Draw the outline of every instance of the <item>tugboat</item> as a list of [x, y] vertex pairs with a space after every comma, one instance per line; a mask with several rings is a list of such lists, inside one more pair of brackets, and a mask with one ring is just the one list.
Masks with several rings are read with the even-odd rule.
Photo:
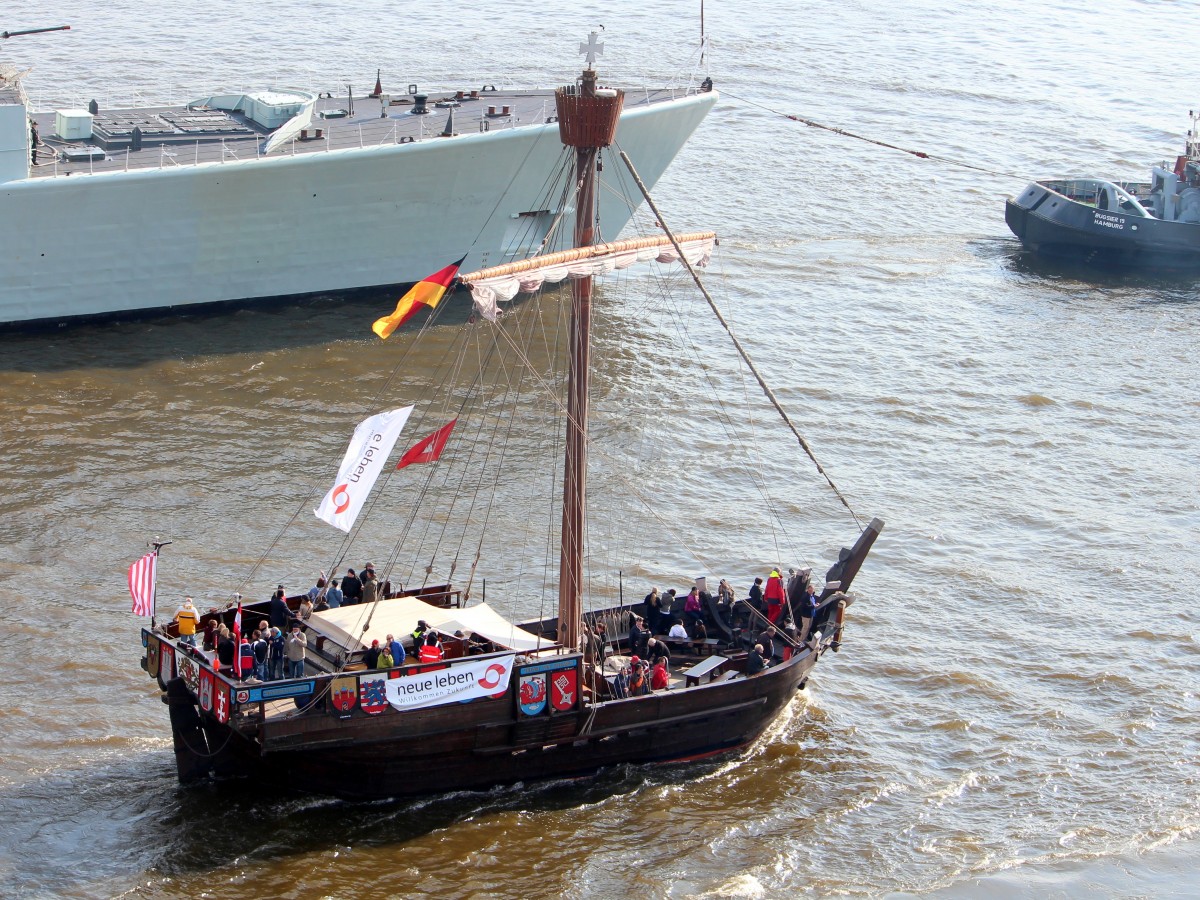
[[1165, 162], [1152, 168], [1150, 182], [1118, 182], [1089, 178], [1035, 180], [1017, 197], [1006, 200], [1006, 223], [1026, 248], [1043, 257], [1078, 262], [1101, 268], [1121, 268], [1156, 271], [1183, 271], [1200, 269], [1200, 139], [1196, 136], [1200, 113], [1191, 111], [1192, 126], [1187, 135], [1184, 152], [1170, 169]]
[[[593, 34], [583, 75], [555, 93], [562, 150], [560, 171], [566, 185], [549, 188], [576, 214], [563, 230], [563, 244], [531, 259], [461, 275], [475, 302], [474, 333], [502, 353], [478, 355], [491, 367], [446, 385], [458, 417], [416, 443], [389, 472], [438, 472], [424, 508], [434, 516], [456, 512], [481, 525], [479, 544], [464, 540], [477, 563], [487, 540], [493, 557], [526, 552], [550, 574], [543, 594], [557, 594], [557, 615], [515, 625], [487, 603], [470, 600], [474, 563], [463, 587], [435, 577], [429, 564], [420, 586], [397, 587], [395, 557], [418, 538], [401, 535], [368, 600], [321, 611], [280, 590], [269, 603], [228, 605], [199, 615], [202, 631], [233, 631], [232, 642], [209, 651], [169, 622], [142, 629], [143, 669], [160, 684], [169, 713], [179, 780], [186, 783], [224, 776], [250, 777], [259, 785], [355, 799], [467, 789], [545, 778], [585, 776], [617, 764], [679, 761], [738, 751], [757, 738], [791, 702], [821, 657], [842, 645], [850, 586], [884, 524], [876, 518], [866, 524], [823, 577], [800, 567], [787, 582], [774, 570], [763, 593], [739, 600], [723, 584], [713, 597], [700, 577], [685, 602], [585, 609], [588, 455], [604, 446], [588, 433], [592, 344], [593, 277], [640, 262], [681, 260], [708, 298], [692, 266], [706, 263], [716, 237], [711, 231], [675, 236], [661, 220], [657, 235], [597, 243], [598, 164], [601, 151], [614, 144], [624, 92], [598, 84]], [[477, 446], [501, 445], [531, 405], [548, 403], [565, 430], [545, 440], [566, 453], [544, 488], [561, 497], [560, 513], [552, 514], [545, 495], [529, 508], [549, 513], [529, 525], [557, 538], [557, 553], [542, 536], [528, 552], [510, 529], [497, 528], [470, 500], [493, 493], [481, 484], [509, 470], [494, 460], [444, 453], [456, 421], [475, 421]], [[373, 416], [360, 425], [317, 517], [349, 533], [415, 404]], [[248, 671], [247, 645], [235, 637], [264, 619], [290, 632], [303, 657], [289, 655], [288, 676]], [[130, 570], [130, 589], [143, 614], [151, 613], [159, 544]], [[457, 268], [451, 266], [419, 285], [419, 303], [436, 309]], [[530, 299], [500, 310], [516, 293], [570, 278], [561, 298]], [[426, 397], [421, 411], [440, 421], [446, 407]], [[541, 319], [543, 310], [563, 309], [562, 331]], [[565, 383], [543, 369], [550, 357], [564, 362]], [[385, 339], [398, 320], [390, 316], [375, 323], [375, 332]], [[345, 543], [327, 568], [339, 572], [346, 561]], [[627, 154], [619, 153], [641, 191], [645, 189]], [[474, 511], [457, 510], [450, 497], [462, 497]], [[316, 601], [329, 594], [322, 580], [313, 588]], [[408, 294], [394, 316], [408, 316]], [[763, 546], [777, 546], [764, 525]], [[639, 657], [659, 660], [651, 673]], [[445, 471], [463, 478], [454, 489]], [[439, 560], [461, 555], [435, 551]]]

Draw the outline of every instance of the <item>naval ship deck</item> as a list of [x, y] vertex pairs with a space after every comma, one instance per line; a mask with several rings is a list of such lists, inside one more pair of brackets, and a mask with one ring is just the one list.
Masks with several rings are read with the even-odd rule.
[[[273, 132], [240, 113], [201, 107], [169, 106], [128, 109], [98, 109], [93, 115], [93, 137], [85, 140], [68, 140], [55, 135], [56, 117], [54, 110], [32, 114], [42, 139], [37, 166], [31, 167], [30, 178], [191, 166], [196, 164], [277, 157], [445, 138], [453, 114], [453, 134], [467, 134], [552, 122], [555, 109], [553, 90], [491, 90], [489, 86], [481, 90], [429, 92], [423, 114], [414, 114], [414, 95], [393, 95], [386, 107], [380, 98], [319, 95], [308, 130], [263, 158], [260, 150]], [[682, 90], [627, 91], [624, 105], [628, 109], [683, 96]], [[141, 149], [133, 149], [135, 126], [141, 131]]]

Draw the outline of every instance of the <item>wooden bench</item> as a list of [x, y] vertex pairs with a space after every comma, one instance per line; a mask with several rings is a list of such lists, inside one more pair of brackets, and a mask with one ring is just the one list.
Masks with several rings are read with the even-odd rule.
[[726, 657], [719, 655], [712, 655], [683, 672], [686, 687], [699, 686], [701, 678], [707, 675], [710, 681], [719, 673], [724, 665], [730, 661]]

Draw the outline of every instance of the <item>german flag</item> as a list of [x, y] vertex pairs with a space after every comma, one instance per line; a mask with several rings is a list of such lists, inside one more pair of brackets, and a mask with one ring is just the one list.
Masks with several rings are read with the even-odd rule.
[[465, 255], [460, 260], [429, 276], [416, 284], [398, 301], [395, 311], [391, 314], [375, 321], [371, 329], [382, 339], [386, 339], [417, 312], [420, 305], [434, 309], [452, 284], [460, 267], [465, 260]]

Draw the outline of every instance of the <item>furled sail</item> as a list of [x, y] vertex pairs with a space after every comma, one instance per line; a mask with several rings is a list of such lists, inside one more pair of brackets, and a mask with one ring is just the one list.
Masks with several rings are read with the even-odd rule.
[[[604, 274], [642, 262], [675, 262], [679, 257], [668, 236], [658, 236], [622, 240], [552, 253], [530, 259], [488, 268], [460, 276], [459, 280], [470, 287], [475, 306], [484, 318], [494, 322], [499, 313], [498, 301], [511, 299], [519, 292], [534, 292], [545, 283], [558, 283], [567, 278], [579, 278]], [[694, 266], [706, 266], [716, 242], [716, 232], [697, 232], [679, 235], [678, 241], [688, 262]]]

